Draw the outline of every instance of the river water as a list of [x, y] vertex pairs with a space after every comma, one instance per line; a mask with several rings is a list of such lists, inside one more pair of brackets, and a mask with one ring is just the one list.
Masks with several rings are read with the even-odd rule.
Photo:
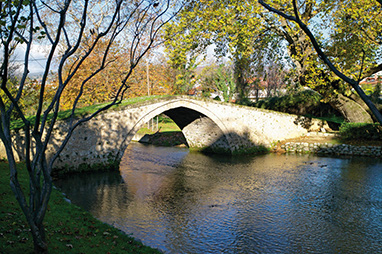
[[74, 204], [78, 205], [89, 211], [100, 220], [112, 225], [140, 240], [145, 244], [167, 253], [380, 253], [382, 249], [382, 160], [367, 158], [335, 158], [295, 155], [280, 155], [272, 154], [257, 156], [245, 156], [235, 157], [190, 153], [188, 149], [148, 146], [134, 143], [129, 146], [121, 163], [120, 172], [97, 173], [72, 176], [56, 183]]

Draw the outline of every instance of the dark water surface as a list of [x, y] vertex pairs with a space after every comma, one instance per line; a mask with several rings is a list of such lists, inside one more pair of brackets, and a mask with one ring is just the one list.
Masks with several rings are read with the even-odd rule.
[[150, 246], [158, 248], [166, 253], [382, 253], [382, 160], [367, 158], [325, 158], [312, 156], [282, 155], [271, 154], [262, 156], [233, 157], [225, 156], [208, 156], [196, 153], [189, 153], [188, 149], [145, 146], [138, 144], [131, 144], [128, 148], [121, 164], [120, 172], [91, 174], [74, 176], [56, 183], [72, 202], [88, 210], [97, 218], [122, 230]]

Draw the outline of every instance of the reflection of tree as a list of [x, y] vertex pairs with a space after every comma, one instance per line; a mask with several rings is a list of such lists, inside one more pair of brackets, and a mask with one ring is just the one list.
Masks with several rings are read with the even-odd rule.
[[[100, 172], [84, 173], [72, 176], [66, 179], [60, 180], [55, 183], [58, 187], [59, 186], [72, 202], [76, 204], [80, 204], [84, 209], [97, 214], [101, 210], [108, 211], [108, 209], [102, 209], [103, 204], [106, 202], [118, 202], [118, 204], [110, 206], [120, 207], [119, 204], [128, 203], [132, 198], [130, 197], [128, 192], [123, 184], [123, 180], [118, 172], [114, 171], [115, 172]], [[113, 198], [118, 196], [118, 199]]]

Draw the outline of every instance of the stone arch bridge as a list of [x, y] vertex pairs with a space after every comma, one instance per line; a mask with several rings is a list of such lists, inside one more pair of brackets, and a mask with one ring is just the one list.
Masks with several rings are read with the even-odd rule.
[[[55, 163], [55, 167], [59, 168], [95, 165], [102, 165], [119, 162], [126, 148], [140, 128], [152, 118], [162, 113], [172, 118], [182, 131], [190, 147], [204, 149], [214, 152], [223, 152], [232, 154], [253, 152], [260, 148], [269, 148], [278, 141], [301, 136], [307, 133], [306, 122], [310, 120], [298, 116], [250, 107], [236, 105], [210, 100], [195, 99], [185, 96], [171, 96], [126, 106], [122, 106], [102, 113], [90, 121], [79, 126], [74, 132], [69, 142], [59, 158]], [[57, 125], [51, 144], [48, 148], [48, 159], [55, 151], [55, 144], [62, 140], [67, 123], [63, 121]], [[15, 136], [15, 144], [22, 142], [22, 132]]]

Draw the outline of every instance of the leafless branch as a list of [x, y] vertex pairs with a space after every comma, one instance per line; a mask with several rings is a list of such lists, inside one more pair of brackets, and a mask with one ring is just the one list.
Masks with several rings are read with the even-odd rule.
[[[66, 5], [64, 9], [60, 12], [60, 19], [58, 29], [57, 27], [57, 32], [56, 37], [51, 47], [46, 63], [46, 67], [43, 74], [41, 87], [40, 92], [39, 103], [36, 115], [36, 120], [34, 126], [34, 131], [33, 131], [36, 135], [40, 130], [40, 135], [42, 131], [43, 133], [43, 127], [39, 130], [42, 108], [43, 110], [44, 94], [45, 88], [52, 61], [58, 45], [61, 37], [61, 33], [65, 23], [65, 16], [68, 9], [69, 5]], [[45, 122], [48, 115], [49, 111], [45, 112], [44, 121]], [[55, 97], [56, 101], [59, 98]]]
[[[39, 13], [37, 5], [35, 1], [32, 1], [32, 3], [34, 7], [36, 15], [37, 18], [41, 26], [43, 27], [45, 34], [47, 37], [50, 43], [53, 44], [54, 42], [48, 30], [46, 23], [42, 21], [40, 13]], [[42, 2], [44, 3], [43, 0]]]
[[[28, 9], [24, 9], [25, 13], [30, 12], [27, 21], [28, 29], [24, 31], [19, 31], [18, 24], [24, 24], [24, 21], [19, 21], [20, 12], [24, 1], [18, 1], [18, 6], [13, 5], [8, 9], [12, 16], [7, 18], [8, 38], [2, 37], [3, 60], [0, 71], [1, 84], [0, 88], [5, 94], [10, 103], [0, 96], [0, 137], [6, 148], [11, 175], [11, 186], [31, 228], [34, 239], [39, 239], [36, 244], [41, 248], [46, 248], [46, 242], [40, 237], [43, 232], [42, 222], [46, 211], [52, 187], [51, 171], [54, 163], [67, 144], [74, 130], [81, 124], [90, 120], [100, 113], [121, 102], [128, 87], [127, 82], [136, 66], [153, 45], [159, 31], [174, 16], [164, 17], [170, 9], [170, 0], [165, 0], [163, 5], [156, 9], [152, 2], [139, 1], [137, 5], [132, 5], [127, 14], [121, 8], [123, 0], [108, 2], [113, 10], [112, 19], [105, 24], [101, 24], [103, 17], [97, 23], [97, 16], [89, 17], [89, 6], [92, 1], [84, 0], [81, 9], [81, 18], [67, 20], [72, 1], [68, 0], [48, 2], [44, 0], [38, 1], [30, 0]], [[117, 42], [119, 38], [129, 27], [133, 28], [134, 33], [127, 37], [129, 42], [128, 50], [132, 57], [130, 66], [119, 85], [115, 96], [112, 101], [99, 109], [94, 113], [82, 119], [75, 119], [74, 115], [85, 88], [91, 80], [115, 60], [110, 58], [112, 45]], [[47, 147], [52, 138], [60, 107], [60, 101], [64, 91], [73, 79], [85, 62], [105, 37], [108, 41], [102, 52], [102, 59], [96, 69], [83, 79], [71, 109], [69, 129], [52, 158], [48, 162], [46, 155]], [[41, 34], [35, 31], [36, 24], [42, 27], [50, 48], [47, 56], [40, 89], [38, 93], [38, 104], [33, 125], [28, 121], [19, 103], [23, 93], [28, 75], [28, 65], [33, 39]], [[13, 111], [17, 112], [25, 125], [25, 146], [24, 157], [30, 177], [29, 204], [17, 178], [17, 172], [10, 128], [10, 115]], [[9, 58], [15, 47], [14, 39], [16, 36], [26, 43], [23, 75], [20, 81], [16, 95], [11, 92], [7, 86]], [[59, 50], [61, 54], [57, 69], [58, 84], [53, 97], [46, 106], [44, 95], [48, 87], [48, 76], [52, 69], [53, 60]], [[50, 15], [60, 17], [53, 22], [46, 22], [51, 26], [45, 25], [46, 17], [40, 12], [47, 11]], [[86, 28], [93, 25], [97, 31], [92, 34], [91, 40], [86, 40]], [[70, 31], [69, 26], [79, 24], [78, 28]]]

